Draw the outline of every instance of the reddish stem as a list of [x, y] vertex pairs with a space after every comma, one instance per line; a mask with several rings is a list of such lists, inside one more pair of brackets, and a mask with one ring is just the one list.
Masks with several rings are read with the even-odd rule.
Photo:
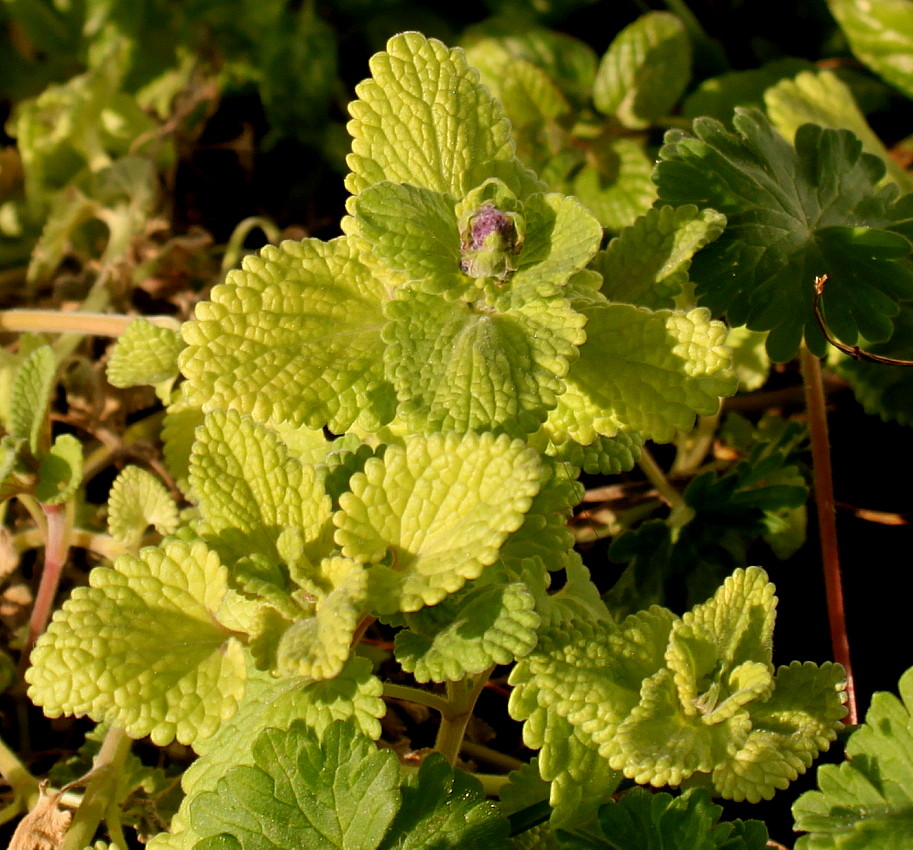
[[800, 356], [811, 439], [815, 496], [832, 648], [834, 659], [844, 667], [847, 679], [847, 723], [855, 725], [859, 722], [848, 638], [837, 542], [836, 513], [825, 398], [819, 360], [803, 344]]
[[37, 594], [30, 619], [28, 632], [20, 663], [21, 669], [27, 666], [30, 653], [39, 636], [44, 632], [51, 615], [63, 567], [67, 560], [69, 548], [65, 504], [53, 505], [41, 504], [47, 521], [47, 538], [45, 544], [44, 564]]

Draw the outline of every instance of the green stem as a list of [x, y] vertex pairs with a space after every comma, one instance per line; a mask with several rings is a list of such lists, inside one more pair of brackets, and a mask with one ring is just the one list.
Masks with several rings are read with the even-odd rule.
[[[123, 766], [132, 745], [132, 741], [123, 730], [117, 727], [111, 727], [108, 731], [90, 773], [83, 800], [76, 812], [59, 850], [82, 850], [91, 843], [101, 821], [105, 815], [118, 805], [115, 796]], [[119, 823], [119, 817], [114, 817], [115, 824]]]
[[387, 682], [383, 683], [383, 697], [398, 699], [426, 706], [443, 715], [449, 708], [449, 703], [443, 698], [435, 694], [412, 687]]
[[656, 489], [663, 500], [673, 509], [677, 508], [682, 509], [686, 508], [686, 504], [681, 494], [672, 486], [648, 449], [644, 447], [638, 466], [650, 482]]
[[710, 416], [699, 416], [696, 429], [682, 436], [677, 442], [678, 450], [669, 473], [674, 476], [691, 476], [700, 466], [710, 450], [718, 428], [720, 417], [720, 413]]
[[448, 707], [446, 711], [442, 712], [441, 724], [439, 728], [435, 745], [435, 750], [441, 753], [451, 765], [455, 765], [465, 733], [467, 725], [472, 715], [476, 702], [494, 667], [494, 665], [478, 674], [458, 682], [448, 682], [446, 686]]
[[[0, 738], [0, 774], [13, 791], [16, 799], [10, 818], [15, 816], [21, 809], [29, 810], [34, 807], [39, 797], [39, 781], [27, 769], [14, 753], [9, 749], [4, 741]], [[3, 810], [3, 815], [7, 815], [11, 807]], [[0, 823], [4, 822], [0, 818]]]
[[467, 756], [477, 762], [484, 762], [493, 767], [509, 772], [523, 767], [526, 763], [521, 760], [499, 752], [482, 744], [464, 739], [461, 746], [461, 751]]
[[800, 354], [800, 362], [805, 392], [811, 442], [815, 497], [830, 630], [834, 660], [843, 665], [847, 678], [847, 723], [854, 725], [859, 722], [846, 622], [837, 540], [836, 513], [825, 397], [819, 360], [803, 345]]

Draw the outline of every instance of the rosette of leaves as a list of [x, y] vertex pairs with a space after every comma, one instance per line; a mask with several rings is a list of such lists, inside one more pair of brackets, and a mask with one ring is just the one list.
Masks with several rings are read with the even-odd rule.
[[[371, 62], [373, 77], [358, 86], [349, 129], [353, 136], [346, 236], [329, 242], [313, 240], [267, 248], [231, 274], [182, 330], [187, 346], [180, 359], [187, 401], [204, 409], [232, 408], [272, 425], [376, 433], [389, 424], [394, 432], [488, 430], [525, 438], [548, 422], [542, 440], [572, 462], [583, 458], [588, 468], [618, 468], [633, 461], [641, 438], [669, 440], [677, 428], [690, 429], [695, 413], [715, 413], [720, 397], [735, 391], [722, 325], [700, 310], [687, 313], [611, 304], [599, 289], [599, 275], [586, 270], [600, 244], [601, 226], [576, 199], [549, 192], [516, 158], [507, 120], [462, 53], [413, 32], [394, 37]], [[606, 447], [598, 441], [621, 435], [623, 446]]]
[[[89, 586], [74, 591], [33, 651], [28, 677], [31, 698], [53, 717], [67, 712], [117, 724], [133, 737], [148, 735], [161, 745], [175, 738], [190, 745], [215, 733], [245, 699], [246, 684], [254, 667], [288, 679], [317, 682], [340, 681], [335, 688], [352, 713], [356, 699], [343, 673], [350, 666], [353, 638], [370, 615], [412, 612], [441, 603], [495, 564], [510, 536], [520, 528], [548, 474], [535, 451], [504, 435], [480, 434], [415, 436], [368, 459], [349, 477], [334, 512], [322, 468], [298, 461], [275, 432], [233, 411], [208, 413], [198, 431], [190, 462], [190, 486], [201, 519], [161, 542], [90, 573]], [[525, 639], [504, 643], [493, 629], [486, 642], [503, 661], [531, 649], [538, 620], [526, 596], [508, 590], [487, 605], [500, 623], [526, 628]], [[359, 688], [367, 687], [371, 676], [364, 670]]]
[[835, 738], [843, 714], [843, 669], [838, 665], [792, 664], [775, 670], [770, 660], [775, 601], [774, 590], [762, 569], [753, 567], [733, 573], [710, 599], [679, 618], [657, 605], [615, 624], [611, 619], [566, 623], [542, 633], [534, 651], [518, 662], [512, 673], [511, 715], [525, 722], [524, 737], [528, 744], [542, 749], [542, 761], [552, 761], [550, 778], [562, 775], [565, 782], [552, 784], [553, 805], [561, 803], [575, 766], [561, 755], [568, 730], [614, 768], [640, 783], [676, 785], [699, 774], [725, 799], [756, 801], [770, 798], [808, 768], [815, 756]]

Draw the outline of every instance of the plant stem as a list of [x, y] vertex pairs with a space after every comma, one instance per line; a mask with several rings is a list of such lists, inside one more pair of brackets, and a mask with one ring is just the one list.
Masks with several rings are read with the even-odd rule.
[[67, 559], [69, 550], [69, 536], [68, 531], [71, 524], [72, 502], [56, 505], [42, 505], [47, 525], [44, 564], [38, 590], [30, 619], [28, 632], [20, 660], [20, 673], [28, 664], [29, 655], [37, 639], [44, 631], [50, 618], [62, 571]]
[[[39, 782], [28, 770], [13, 752], [9, 749], [4, 741], [0, 738], [0, 774], [13, 790], [17, 805], [11, 817], [16, 815], [22, 806], [26, 810], [33, 808], [39, 798]], [[4, 820], [0, 818], [0, 824]], [[4, 813], [9, 810], [5, 808]]]
[[[132, 741], [120, 727], [109, 728], [88, 778], [88, 782], [82, 802], [75, 814], [71, 825], [59, 850], [82, 850], [91, 843], [100, 822], [107, 812], [119, 804], [114, 798], [123, 765], [130, 751]], [[115, 815], [113, 819], [115, 824], [119, 824], [119, 818]]]
[[637, 463], [641, 470], [656, 489], [662, 499], [672, 508], [685, 508], [686, 504], [681, 494], [670, 484], [663, 471], [645, 446]]
[[847, 678], [847, 722], [852, 725], [859, 723], [853, 674], [851, 665], [837, 543], [836, 514], [825, 398], [819, 360], [803, 344], [800, 354], [800, 363], [805, 391], [811, 441], [815, 497], [831, 639], [834, 660], [843, 665]]
[[494, 667], [494, 665], [478, 674], [458, 682], [448, 682], [446, 685], [448, 709], [442, 713], [442, 717], [435, 744], [435, 750], [441, 753], [454, 766], [465, 734], [467, 725], [471, 717], [477, 700]]
[[[128, 326], [137, 316], [116, 315], [99, 313], [89, 313], [77, 311], [67, 312], [52, 310], [35, 310], [18, 309], [14, 310], [0, 311], [0, 330], [23, 332], [63, 333], [70, 332], [100, 336], [116, 337], [122, 335]], [[177, 330], [181, 322], [169, 316], [147, 316], [146, 319], [156, 326]]]
[[442, 715], [450, 709], [447, 700], [435, 694], [412, 687], [384, 682], [383, 687], [383, 697], [398, 699], [423, 705], [436, 711]]

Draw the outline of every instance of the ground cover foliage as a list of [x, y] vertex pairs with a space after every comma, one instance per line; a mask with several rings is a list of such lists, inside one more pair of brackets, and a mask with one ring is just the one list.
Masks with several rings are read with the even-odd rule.
[[[902, 848], [913, 842], [913, 682], [899, 634], [905, 606], [883, 552], [904, 540], [913, 268], [912, 5], [832, 0], [773, 9], [765, 2], [610, 4], [580, 0], [501, 0], [455, 9], [402, 2], [104, 2], [84, 5], [21, 0], [0, 7], [6, 138], [0, 156], [0, 489], [4, 522], [0, 542], [2, 827], [11, 847], [338, 848]], [[841, 528], [848, 618], [842, 614], [836, 528]]]

